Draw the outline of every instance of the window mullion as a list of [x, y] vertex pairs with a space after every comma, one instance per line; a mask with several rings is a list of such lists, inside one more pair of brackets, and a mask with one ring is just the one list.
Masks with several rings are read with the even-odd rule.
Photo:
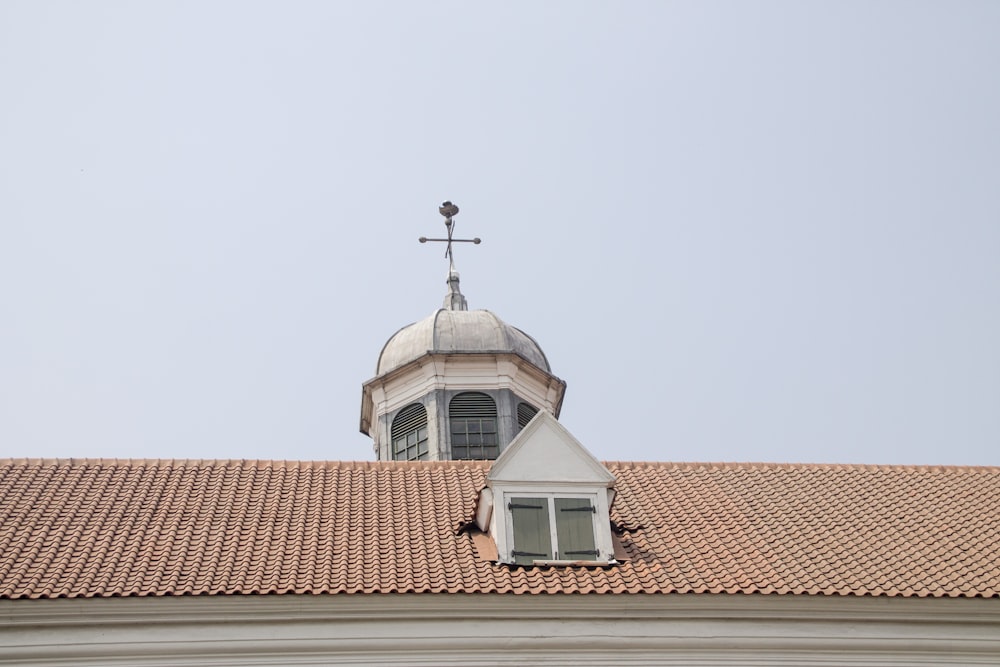
[[550, 537], [553, 557], [556, 561], [560, 559], [556, 521], [557, 518], [555, 513], [554, 502], [554, 498], [550, 495], [547, 499], [549, 515]]

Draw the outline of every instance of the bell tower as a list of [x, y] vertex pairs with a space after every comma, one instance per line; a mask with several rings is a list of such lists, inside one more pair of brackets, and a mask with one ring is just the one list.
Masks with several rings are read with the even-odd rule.
[[402, 328], [387, 341], [378, 358], [375, 377], [363, 384], [360, 431], [371, 436], [377, 460], [495, 459], [540, 409], [559, 416], [566, 384], [552, 373], [546, 356], [535, 339], [486, 310], [469, 310], [454, 263], [452, 248], [454, 243], [481, 243], [480, 239], [457, 239], [453, 237], [458, 206], [445, 201], [438, 210], [445, 218], [447, 238], [435, 239], [421, 237], [419, 242], [446, 242], [445, 256], [449, 262], [444, 305], [424, 319]]

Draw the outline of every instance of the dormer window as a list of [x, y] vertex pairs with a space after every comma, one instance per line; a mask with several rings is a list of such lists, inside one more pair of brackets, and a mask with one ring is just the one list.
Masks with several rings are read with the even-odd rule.
[[595, 520], [597, 509], [594, 497], [550, 496], [528, 496], [510, 495], [508, 501], [511, 559], [514, 564], [533, 564], [539, 561], [596, 561], [601, 556], [595, 544]]
[[453, 397], [449, 405], [449, 412], [451, 443], [451, 459], [495, 459], [499, 453], [496, 403], [491, 396], [478, 392], [463, 392]]
[[476, 525], [495, 540], [497, 561], [511, 565], [532, 566], [610, 565], [616, 564], [609, 516], [614, 494], [615, 477], [576, 440], [548, 411], [542, 410], [537, 413], [499, 457], [490, 469], [476, 509]]

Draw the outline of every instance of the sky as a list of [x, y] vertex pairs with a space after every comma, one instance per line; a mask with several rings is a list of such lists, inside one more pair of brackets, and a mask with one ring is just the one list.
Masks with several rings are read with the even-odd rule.
[[371, 440], [359, 432], [361, 384], [372, 377], [381, 346], [398, 328], [431, 314], [443, 301], [447, 268], [441, 247], [416, 241], [445, 233], [437, 207], [446, 198], [461, 206], [455, 235], [484, 239], [455, 249], [469, 308], [485, 308], [535, 337], [568, 387], [560, 420], [595, 456], [608, 460], [1000, 465], [1000, 2], [63, 2], [2, 0], [0, 19], [0, 456], [373, 460]]

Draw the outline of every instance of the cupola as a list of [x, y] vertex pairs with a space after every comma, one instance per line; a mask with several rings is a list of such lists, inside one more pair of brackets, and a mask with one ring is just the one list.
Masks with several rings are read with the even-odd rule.
[[420, 460], [495, 459], [540, 409], [559, 416], [566, 384], [553, 374], [543, 350], [532, 337], [487, 310], [469, 310], [451, 254], [451, 244], [464, 240], [452, 238], [457, 207], [447, 201], [441, 207], [448, 233], [447, 239], [420, 239], [448, 243], [449, 268], [444, 306], [423, 319], [400, 329], [385, 343], [376, 365], [376, 376], [363, 384], [360, 430], [372, 437], [378, 460]]

